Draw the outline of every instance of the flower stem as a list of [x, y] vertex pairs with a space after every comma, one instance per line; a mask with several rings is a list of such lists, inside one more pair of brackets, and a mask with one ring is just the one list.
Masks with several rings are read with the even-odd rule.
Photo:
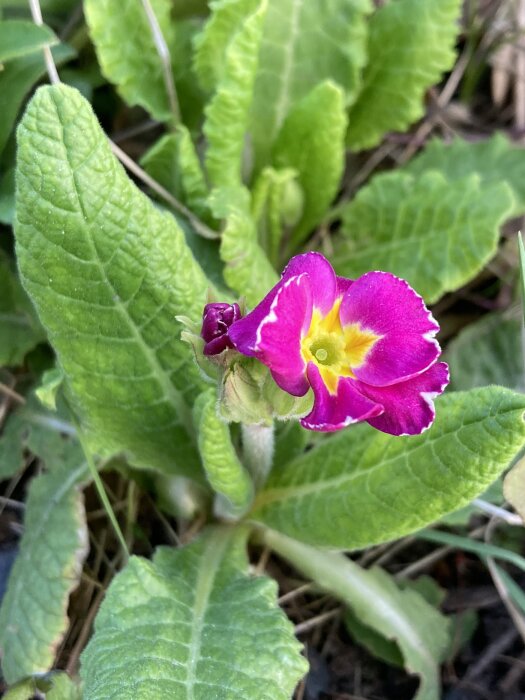
[[269, 426], [261, 424], [249, 424], [241, 423], [243, 459], [244, 463], [251, 475], [256, 489], [261, 488], [264, 484], [270, 471], [272, 464], [274, 448], [274, 429], [273, 424]]

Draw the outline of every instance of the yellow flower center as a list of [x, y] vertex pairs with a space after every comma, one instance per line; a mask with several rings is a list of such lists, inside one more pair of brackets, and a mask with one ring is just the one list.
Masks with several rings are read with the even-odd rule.
[[301, 341], [301, 351], [305, 362], [313, 361], [318, 367], [324, 382], [331, 394], [336, 394], [339, 377], [355, 377], [353, 369], [360, 367], [364, 362], [369, 352], [381, 336], [361, 327], [358, 323], [342, 326], [339, 317], [339, 311], [342, 298], [338, 298], [327, 315], [323, 317], [318, 310], [314, 309], [310, 326], [308, 331]]

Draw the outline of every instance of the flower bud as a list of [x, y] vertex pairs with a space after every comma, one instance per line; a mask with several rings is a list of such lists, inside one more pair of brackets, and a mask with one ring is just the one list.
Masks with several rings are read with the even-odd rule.
[[233, 346], [228, 336], [228, 330], [231, 325], [241, 317], [241, 311], [237, 303], [232, 304], [216, 302], [207, 304], [204, 308], [201, 336], [205, 342], [203, 353], [208, 356], [212, 355], [216, 355]]

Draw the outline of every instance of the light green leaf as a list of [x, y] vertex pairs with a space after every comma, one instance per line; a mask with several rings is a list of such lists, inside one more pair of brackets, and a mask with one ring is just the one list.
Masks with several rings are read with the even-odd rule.
[[256, 12], [246, 18], [226, 49], [223, 75], [212, 100], [205, 109], [206, 119], [203, 127], [208, 143], [206, 158], [206, 167], [211, 184], [216, 187], [235, 187], [241, 184], [242, 157], [255, 76], [263, 22], [266, 10], [266, 0], [262, 0]]
[[223, 188], [212, 193], [210, 205], [216, 218], [226, 218], [226, 225], [221, 238], [220, 255], [225, 264], [224, 276], [227, 284], [239, 294], [245, 296], [249, 306], [253, 308], [278, 281], [278, 276], [258, 242], [257, 229], [250, 212], [249, 192], [244, 188]]
[[229, 426], [219, 417], [217, 403], [217, 393], [215, 389], [211, 389], [199, 396], [194, 406], [194, 418], [198, 432], [198, 444], [207, 478], [213, 488], [222, 498], [218, 504], [221, 514], [237, 517], [245, 512], [253, 497], [253, 485], [250, 477], [239, 458], [232, 443]]
[[506, 181], [512, 189], [515, 199], [515, 206], [512, 216], [525, 212], [525, 150], [509, 141], [502, 133], [496, 133], [492, 138], [476, 142], [469, 142], [456, 137], [449, 145], [441, 139], [433, 139], [426, 146], [423, 151], [410, 161], [402, 170], [418, 177], [428, 170], [439, 170], [450, 180], [460, 180], [473, 173], [479, 174], [484, 184]]
[[3, 700], [32, 700], [35, 696], [45, 698], [45, 700], [82, 700], [80, 687], [63, 672], [51, 672], [49, 673], [35, 676], [24, 680], [11, 687], [3, 696]]
[[198, 454], [187, 433], [192, 430], [190, 405], [202, 382], [188, 347], [179, 339], [182, 328], [174, 318], [180, 314], [200, 319], [209, 283], [184, 242], [184, 236], [171, 215], [161, 212], [129, 180], [113, 155], [90, 107], [77, 91], [65, 86], [41, 88], [32, 101], [19, 128], [16, 235], [18, 256], [23, 283], [32, 298], [55, 350], [69, 390], [86, 429], [93, 438], [92, 448], [104, 452], [125, 451], [134, 464], [156, 468], [169, 473], [183, 472], [194, 477], [198, 468]]
[[267, 577], [249, 577], [243, 535], [232, 529], [218, 529], [208, 531], [196, 541], [180, 550], [160, 548], [151, 562], [133, 556], [127, 566], [112, 582], [95, 622], [95, 634], [82, 657], [81, 673], [86, 700], [114, 700], [126, 697], [142, 700], [158, 695], [175, 700], [219, 697], [223, 700], [289, 700], [296, 684], [306, 670], [306, 662], [299, 654], [300, 646], [294, 637], [292, 625], [276, 605], [276, 583]]
[[0, 249], [0, 366], [15, 366], [22, 362], [26, 353], [32, 349], [40, 342], [45, 341], [46, 335], [37, 318], [33, 307], [19, 282], [12, 265], [5, 254]]
[[438, 666], [445, 656], [449, 642], [449, 622], [419, 594], [411, 589], [400, 590], [390, 576], [379, 568], [364, 570], [342, 554], [324, 552], [308, 546], [272, 531], [268, 531], [263, 534], [266, 544], [288, 560], [302, 573], [311, 579], [322, 588], [345, 602], [363, 624], [387, 638], [396, 642], [402, 652], [407, 670], [420, 676], [420, 686], [414, 700], [440, 700], [440, 686]]
[[190, 135], [186, 127], [179, 125], [175, 133], [164, 135], [144, 155], [141, 160], [141, 164], [148, 173], [166, 189], [185, 204], [196, 215], [206, 220], [210, 220], [210, 213], [206, 202], [208, 195], [208, 190], [199, 160]]
[[356, 98], [361, 79], [361, 72], [366, 62], [367, 23], [366, 18], [372, 7], [370, 0], [326, 0], [320, 3], [309, 0], [269, 0], [268, 12], [265, 22], [252, 108], [250, 130], [253, 140], [255, 167], [257, 172], [270, 161], [271, 149], [290, 109], [322, 81], [331, 80], [341, 86], [345, 93], [345, 103], [350, 104]]
[[503, 482], [503, 490], [505, 498], [522, 518], [525, 522], [525, 458], [521, 458], [517, 463], [506, 475]]
[[432, 427], [421, 435], [412, 437], [394, 437], [379, 432], [366, 425], [355, 426], [324, 441], [315, 448], [272, 473], [266, 487], [256, 500], [252, 518], [301, 541], [325, 547], [351, 549], [360, 548], [406, 535], [469, 503], [493, 482], [525, 443], [525, 397], [502, 388], [491, 387], [459, 393], [449, 393], [437, 401], [437, 417]]
[[63, 383], [64, 377], [62, 370], [59, 368], [53, 368], [44, 372], [40, 386], [36, 389], [35, 394], [45, 408], [52, 410], [56, 410], [56, 404], [57, 394]]
[[[3, 151], [15, 122], [19, 111], [26, 96], [36, 82], [46, 74], [44, 59], [41, 53], [31, 55], [9, 61], [0, 72], [0, 153]], [[52, 54], [58, 66], [75, 56], [74, 50], [66, 45], [60, 45], [52, 49]]]
[[298, 173], [298, 180], [304, 193], [304, 204], [302, 216], [292, 234], [291, 242], [294, 247], [299, 246], [320, 221], [337, 193], [345, 162], [345, 148], [344, 141], [347, 123], [343, 90], [331, 82], [323, 82], [293, 107], [285, 121], [276, 142], [273, 157], [275, 165], [281, 168], [294, 168]]
[[19, 553], [11, 571], [7, 590], [0, 609], [0, 652], [3, 674], [8, 683], [13, 683], [31, 674], [44, 672], [52, 668], [57, 648], [68, 626], [67, 609], [69, 595], [78, 583], [88, 546], [88, 540], [82, 494], [79, 489], [79, 482], [86, 478], [87, 469], [82, 452], [77, 444], [76, 463], [66, 462], [45, 475], [36, 477], [31, 483], [25, 511], [24, 530]]
[[261, 246], [273, 264], [278, 265], [282, 239], [286, 229], [298, 223], [302, 215], [304, 204], [304, 194], [297, 180], [297, 172], [291, 168], [277, 169], [270, 167], [265, 167], [261, 173], [253, 189], [252, 196], [252, 215], [258, 226], [258, 236]]
[[51, 29], [44, 25], [37, 25], [31, 21], [23, 20], [13, 19], [11, 20], [0, 21], [0, 63], [36, 52], [46, 46], [51, 46], [59, 42]]
[[492, 313], [469, 325], [448, 345], [445, 358], [449, 364], [451, 377], [451, 389], [462, 390], [494, 384], [525, 392], [525, 372], [522, 343], [522, 324], [518, 319], [505, 317], [498, 313]]
[[209, 6], [211, 13], [201, 33], [195, 37], [194, 42], [195, 51], [194, 58], [194, 70], [203, 89], [211, 92], [222, 79], [226, 61], [226, 51], [230, 42], [241, 27], [246, 18], [255, 12], [261, 0], [211, 0]]
[[173, 74], [179, 107], [183, 121], [192, 132], [200, 129], [202, 124], [205, 95], [201, 89], [194, 71], [192, 63], [193, 49], [193, 43], [196, 36], [201, 30], [203, 21], [199, 16], [173, 22], [173, 15], [179, 6], [171, 3], [172, 14], [171, 27], [171, 43], [168, 47], [170, 51]]
[[[99, 63], [105, 77], [116, 86], [123, 99], [132, 105], [140, 105], [159, 121], [167, 121], [173, 118], [164, 81], [162, 65], [143, 4], [140, 0], [85, 0], [84, 10], [91, 38], [95, 46]], [[150, 0], [160, 29], [168, 46], [173, 43], [172, 28], [170, 17], [171, 4], [170, 0]]]
[[[366, 648], [371, 654], [391, 665], [399, 667], [405, 666], [403, 656], [397, 642], [384, 636], [384, 634], [369, 627], [361, 621], [359, 616], [350, 609], [346, 609], [344, 618], [345, 626], [355, 641]], [[414, 580], [404, 580], [398, 583], [401, 589], [408, 589], [423, 598], [427, 602], [434, 614], [441, 603], [445, 594], [444, 590], [440, 589], [435, 580], [426, 575]], [[446, 627], [446, 621], [442, 617], [442, 624]], [[451, 642], [454, 635], [449, 635]]]
[[520, 284], [521, 298], [522, 314], [525, 323], [525, 249], [521, 232], [519, 232], [518, 235], [519, 260], [520, 274]]
[[336, 240], [333, 261], [338, 274], [354, 278], [370, 270], [386, 270], [406, 279], [430, 304], [447, 292], [455, 290], [473, 278], [496, 252], [501, 224], [510, 216], [514, 206], [512, 191], [505, 183], [483, 185], [478, 175], [472, 175], [453, 184], [437, 171], [429, 171], [419, 178], [400, 172], [381, 174], [373, 178], [343, 210], [342, 235]]
[[423, 98], [427, 89], [439, 81], [443, 73], [451, 68], [455, 59], [454, 46], [458, 32], [462, 0], [391, 0], [375, 12], [370, 21], [368, 46], [369, 60], [364, 72], [362, 89], [357, 100], [351, 109], [349, 117], [348, 144], [353, 151], [376, 146], [388, 131], [404, 131], [424, 114]]

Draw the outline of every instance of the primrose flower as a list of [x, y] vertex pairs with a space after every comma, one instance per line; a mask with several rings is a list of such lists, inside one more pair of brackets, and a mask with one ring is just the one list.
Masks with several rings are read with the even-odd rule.
[[227, 348], [232, 348], [233, 346], [228, 336], [229, 327], [236, 321], [242, 317], [238, 303], [231, 304], [220, 302], [216, 303], [210, 303], [205, 306], [203, 312], [203, 321], [202, 325], [201, 336], [205, 342], [203, 353], [208, 356], [219, 354]]
[[279, 282], [254, 310], [229, 328], [229, 338], [239, 352], [257, 358], [269, 368], [276, 383], [287, 392], [302, 397], [311, 387], [315, 396], [312, 411], [300, 421], [305, 428], [321, 431], [334, 431], [359, 421], [365, 421], [381, 431], [395, 435], [416, 435], [429, 427], [435, 416], [433, 399], [443, 392], [449, 380], [447, 364], [437, 361], [441, 351], [435, 336], [439, 327], [422, 300], [406, 281], [386, 272], [368, 272], [354, 281], [336, 276], [328, 260], [318, 253], [311, 252], [291, 259]]

